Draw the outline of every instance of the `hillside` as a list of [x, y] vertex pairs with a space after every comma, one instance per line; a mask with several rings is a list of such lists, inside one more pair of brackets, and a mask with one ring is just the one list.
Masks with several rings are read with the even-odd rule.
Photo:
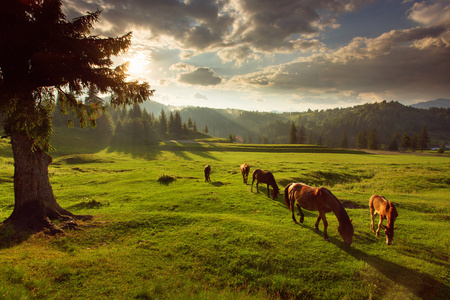
[[[393, 101], [384, 101], [376, 103], [360, 105], [348, 108], [340, 108], [293, 113], [276, 113], [249, 111], [234, 109], [215, 109], [203, 107], [188, 107], [177, 109], [149, 100], [143, 107], [143, 111], [137, 107], [108, 112], [113, 117], [108, 120], [98, 119], [98, 127], [95, 131], [105, 134], [120, 134], [128, 139], [133, 138], [141, 141], [154, 142], [171, 139], [199, 138], [201, 134], [207, 130], [207, 135], [228, 139], [231, 135], [237, 142], [253, 144], [285, 144], [290, 143], [290, 131], [293, 123], [296, 127], [297, 133], [303, 132], [303, 138], [302, 143], [323, 145], [330, 147], [338, 147], [353, 148], [357, 147], [357, 136], [375, 131], [378, 144], [378, 148], [385, 149], [394, 142], [399, 146], [405, 133], [411, 139], [415, 139], [425, 126], [429, 137], [428, 145], [442, 145], [450, 141], [450, 108], [439, 108], [421, 109], [409, 106]], [[66, 121], [61, 119], [61, 115], [56, 112], [54, 116], [54, 126], [65, 126]], [[170, 116], [177, 120], [176, 128], [170, 128]], [[161, 129], [161, 111], [164, 111], [165, 126]], [[345, 137], [347, 146], [342, 146], [342, 141]]]
[[252, 143], [289, 143], [289, 132], [292, 121], [299, 128], [303, 125], [306, 131], [306, 143], [317, 143], [320, 138], [326, 146], [336, 147], [345, 131], [348, 138], [350, 147], [354, 147], [357, 134], [362, 130], [370, 131], [372, 127], [376, 129], [381, 144], [389, 145], [395, 132], [401, 137], [405, 133], [412, 136], [420, 131], [426, 124], [431, 143], [440, 144], [450, 140], [450, 109], [438, 108], [432, 108], [427, 110], [406, 106], [394, 101], [388, 102], [384, 101], [377, 103], [360, 105], [349, 108], [341, 108], [311, 111], [299, 113], [285, 113], [281, 114], [232, 110], [191, 107], [183, 108], [180, 113], [184, 121], [188, 118], [196, 121], [200, 131], [205, 125], [208, 126], [210, 134], [219, 137], [226, 137], [231, 134], [241, 137], [243, 142]]
[[411, 107], [424, 109], [428, 109], [433, 107], [438, 108], [450, 108], [450, 99], [446, 99], [440, 98], [438, 99], [429, 101], [421, 102], [411, 105]]

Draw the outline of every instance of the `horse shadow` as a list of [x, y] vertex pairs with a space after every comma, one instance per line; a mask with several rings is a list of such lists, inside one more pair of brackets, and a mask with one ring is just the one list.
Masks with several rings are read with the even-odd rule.
[[[450, 287], [443, 282], [441, 282], [429, 275], [412, 268], [401, 265], [392, 261], [387, 260], [382, 257], [376, 255], [372, 255], [364, 252], [351, 246], [346, 245], [341, 239], [337, 237], [329, 236], [330, 242], [356, 259], [364, 262], [371, 266], [378, 272], [397, 284], [402, 286], [419, 298], [427, 300], [448, 299], [448, 295], [450, 295]], [[365, 244], [373, 242], [373, 237], [371, 233], [366, 235], [354, 233], [357, 241]], [[321, 238], [323, 238], [323, 231], [319, 229], [318, 232], [314, 226], [306, 225], [303, 223], [298, 225], [313, 232]], [[380, 295], [376, 295], [382, 298], [390, 296], [387, 294], [382, 294]], [[383, 292], [383, 288], [377, 291], [379, 292]], [[307, 216], [305, 212], [305, 217]]]

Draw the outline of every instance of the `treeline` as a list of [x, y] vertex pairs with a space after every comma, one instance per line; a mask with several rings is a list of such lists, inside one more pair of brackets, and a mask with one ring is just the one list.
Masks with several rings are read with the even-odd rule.
[[331, 147], [368, 148], [368, 145], [363, 146], [357, 144], [357, 136], [365, 131], [368, 139], [374, 128], [377, 137], [375, 145], [380, 149], [388, 149], [390, 145], [394, 147], [393, 140], [397, 141], [397, 146], [401, 148], [403, 135], [407, 135], [413, 143], [407, 148], [414, 147], [415, 136], [420, 134], [425, 124], [429, 137], [429, 144], [442, 145], [450, 140], [450, 109], [439, 108], [421, 109], [406, 106], [394, 101], [383, 101], [378, 103], [366, 104], [352, 107], [291, 113], [272, 113], [231, 109], [214, 109], [198, 107], [188, 107], [180, 110], [183, 117], [194, 116], [201, 126], [207, 125], [211, 129], [211, 135], [226, 138], [233, 135], [239, 143], [287, 144], [291, 142], [291, 130], [293, 123], [298, 134], [296, 143], [317, 144]]
[[345, 109], [335, 109], [319, 111], [310, 111], [296, 115], [291, 115], [291, 124], [289, 132], [289, 143], [307, 143], [323, 145], [331, 147], [390, 150], [394, 151], [410, 149], [414, 150], [427, 149], [430, 142], [440, 145], [444, 144], [449, 137], [450, 127], [450, 109], [432, 108], [426, 110], [407, 107], [395, 101], [388, 102], [384, 101], [379, 103], [361, 105]]
[[[209, 130], [206, 126], [201, 133], [198, 129], [196, 122], [190, 118], [184, 123], [179, 110], [167, 113], [163, 108], [159, 116], [155, 116], [153, 112], [149, 113], [146, 109], [142, 109], [141, 106], [137, 104], [129, 108], [125, 107], [118, 109], [113, 109], [109, 107], [101, 111], [97, 112], [93, 133], [102, 138], [113, 138], [120, 141], [137, 141], [147, 143], [154, 143], [158, 141], [170, 139], [189, 139], [206, 137]], [[53, 113], [53, 122], [54, 126], [74, 126], [77, 119], [71, 112], [67, 112], [57, 103], [56, 107]], [[86, 100], [85, 105], [90, 105]], [[84, 127], [81, 123], [79, 127]]]
[[[395, 101], [367, 104], [346, 108], [309, 111], [298, 113], [273, 113], [227, 109], [216, 109], [197, 107], [187, 107], [176, 111], [159, 103], [151, 101], [144, 106], [136, 106], [114, 110], [108, 107], [97, 119], [96, 134], [123, 140], [136, 140], [153, 143], [161, 140], [198, 138], [210, 135], [227, 139], [232, 142], [263, 144], [284, 144], [291, 143], [316, 144], [331, 147], [394, 150], [419, 150], [431, 145], [442, 145], [450, 141], [450, 109], [439, 108], [421, 109], [405, 106]], [[77, 120], [69, 115], [61, 115], [58, 103], [53, 116], [54, 126], [66, 126], [70, 119]], [[87, 105], [95, 105], [95, 99], [85, 99]], [[428, 146], [423, 146], [425, 140]]]

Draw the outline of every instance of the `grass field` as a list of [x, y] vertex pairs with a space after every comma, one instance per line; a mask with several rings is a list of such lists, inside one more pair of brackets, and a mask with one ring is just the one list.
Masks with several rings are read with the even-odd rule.
[[[77, 214], [92, 214], [93, 221], [80, 222], [81, 231], [67, 231], [65, 235], [51, 236], [36, 233], [19, 241], [9, 239], [9, 229], [0, 226], [0, 299], [341, 299], [447, 299], [450, 294], [449, 254], [450, 238], [450, 157], [431, 155], [380, 155], [354, 151], [342, 151], [314, 146], [270, 145], [248, 145], [213, 143], [186, 143], [168, 142], [153, 146], [139, 145], [106, 146], [80, 134], [75, 138], [55, 131], [55, 146], [58, 150], [50, 167], [50, 180], [59, 204]], [[321, 232], [313, 231], [317, 213], [305, 211], [305, 223], [295, 226], [281, 196], [276, 200], [267, 197], [266, 185], [260, 186], [260, 194], [250, 192], [250, 185], [243, 185], [239, 167], [245, 161], [252, 169], [259, 168], [272, 171], [281, 189], [290, 182], [302, 182], [315, 186], [326, 186], [344, 203], [355, 228], [355, 234], [352, 246], [346, 246], [337, 231], [338, 220], [332, 213], [328, 214], [328, 232], [331, 242], [324, 241]], [[399, 214], [393, 245], [387, 247], [383, 231], [378, 239], [370, 229], [369, 199], [374, 193], [382, 194], [396, 205]], [[8, 143], [4, 139], [0, 143], [0, 222], [9, 217], [13, 208], [13, 163]], [[203, 168], [206, 163], [212, 166], [211, 183], [204, 183]], [[169, 177], [175, 180], [157, 181]]]

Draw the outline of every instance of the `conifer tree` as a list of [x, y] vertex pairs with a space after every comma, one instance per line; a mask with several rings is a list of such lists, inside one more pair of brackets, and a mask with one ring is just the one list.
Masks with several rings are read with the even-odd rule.
[[410, 138], [407, 133], [404, 133], [403, 137], [402, 135], [401, 147], [405, 150], [409, 148], [411, 144]]
[[365, 128], [358, 133], [356, 140], [356, 147], [359, 149], [365, 149], [367, 146], [367, 134]]
[[100, 16], [100, 10], [68, 21], [63, 13], [61, 0], [31, 0], [23, 1], [11, 0], [2, 2], [0, 13], [0, 111], [5, 117], [3, 121], [5, 135], [10, 137], [12, 146], [15, 170], [14, 177], [14, 191], [15, 199], [14, 210], [5, 223], [11, 224], [18, 230], [39, 230], [47, 229], [52, 233], [62, 232], [51, 220], [60, 219], [67, 221], [65, 226], [77, 226], [74, 219], [88, 216], [76, 216], [58, 204], [49, 181], [48, 166], [53, 160], [47, 152], [51, 149], [50, 141], [52, 130], [51, 113], [56, 101], [54, 95], [59, 94], [61, 106], [65, 109], [72, 110], [82, 126], [90, 125], [95, 127], [97, 113], [106, 107], [101, 103], [93, 110], [81, 100], [86, 93], [86, 87], [92, 87], [102, 93], [110, 94], [110, 104], [115, 107], [140, 103], [148, 99], [153, 93], [148, 83], [126, 82], [127, 65], [113, 67], [112, 57], [120, 54], [128, 49], [131, 43], [131, 32], [117, 38], [104, 38], [90, 35], [90, 31]]
[[162, 136], [166, 135], [168, 131], [168, 121], [164, 109], [162, 109], [160, 115], [158, 122], [159, 132]]
[[306, 139], [306, 131], [304, 125], [301, 125], [298, 136], [298, 143], [300, 144], [304, 144]]
[[424, 125], [421, 131], [418, 136], [418, 147], [420, 150], [424, 150], [428, 148], [429, 138], [427, 130], [426, 125]]
[[339, 143], [339, 147], [342, 148], [348, 148], [348, 140], [347, 135], [345, 129], [342, 135], [341, 139]]
[[367, 148], [371, 150], [375, 150], [379, 149], [379, 141], [376, 129], [374, 128], [373, 127], [369, 134]]
[[290, 129], [290, 144], [296, 144], [297, 142], [297, 130], [294, 122], [293, 122]]

